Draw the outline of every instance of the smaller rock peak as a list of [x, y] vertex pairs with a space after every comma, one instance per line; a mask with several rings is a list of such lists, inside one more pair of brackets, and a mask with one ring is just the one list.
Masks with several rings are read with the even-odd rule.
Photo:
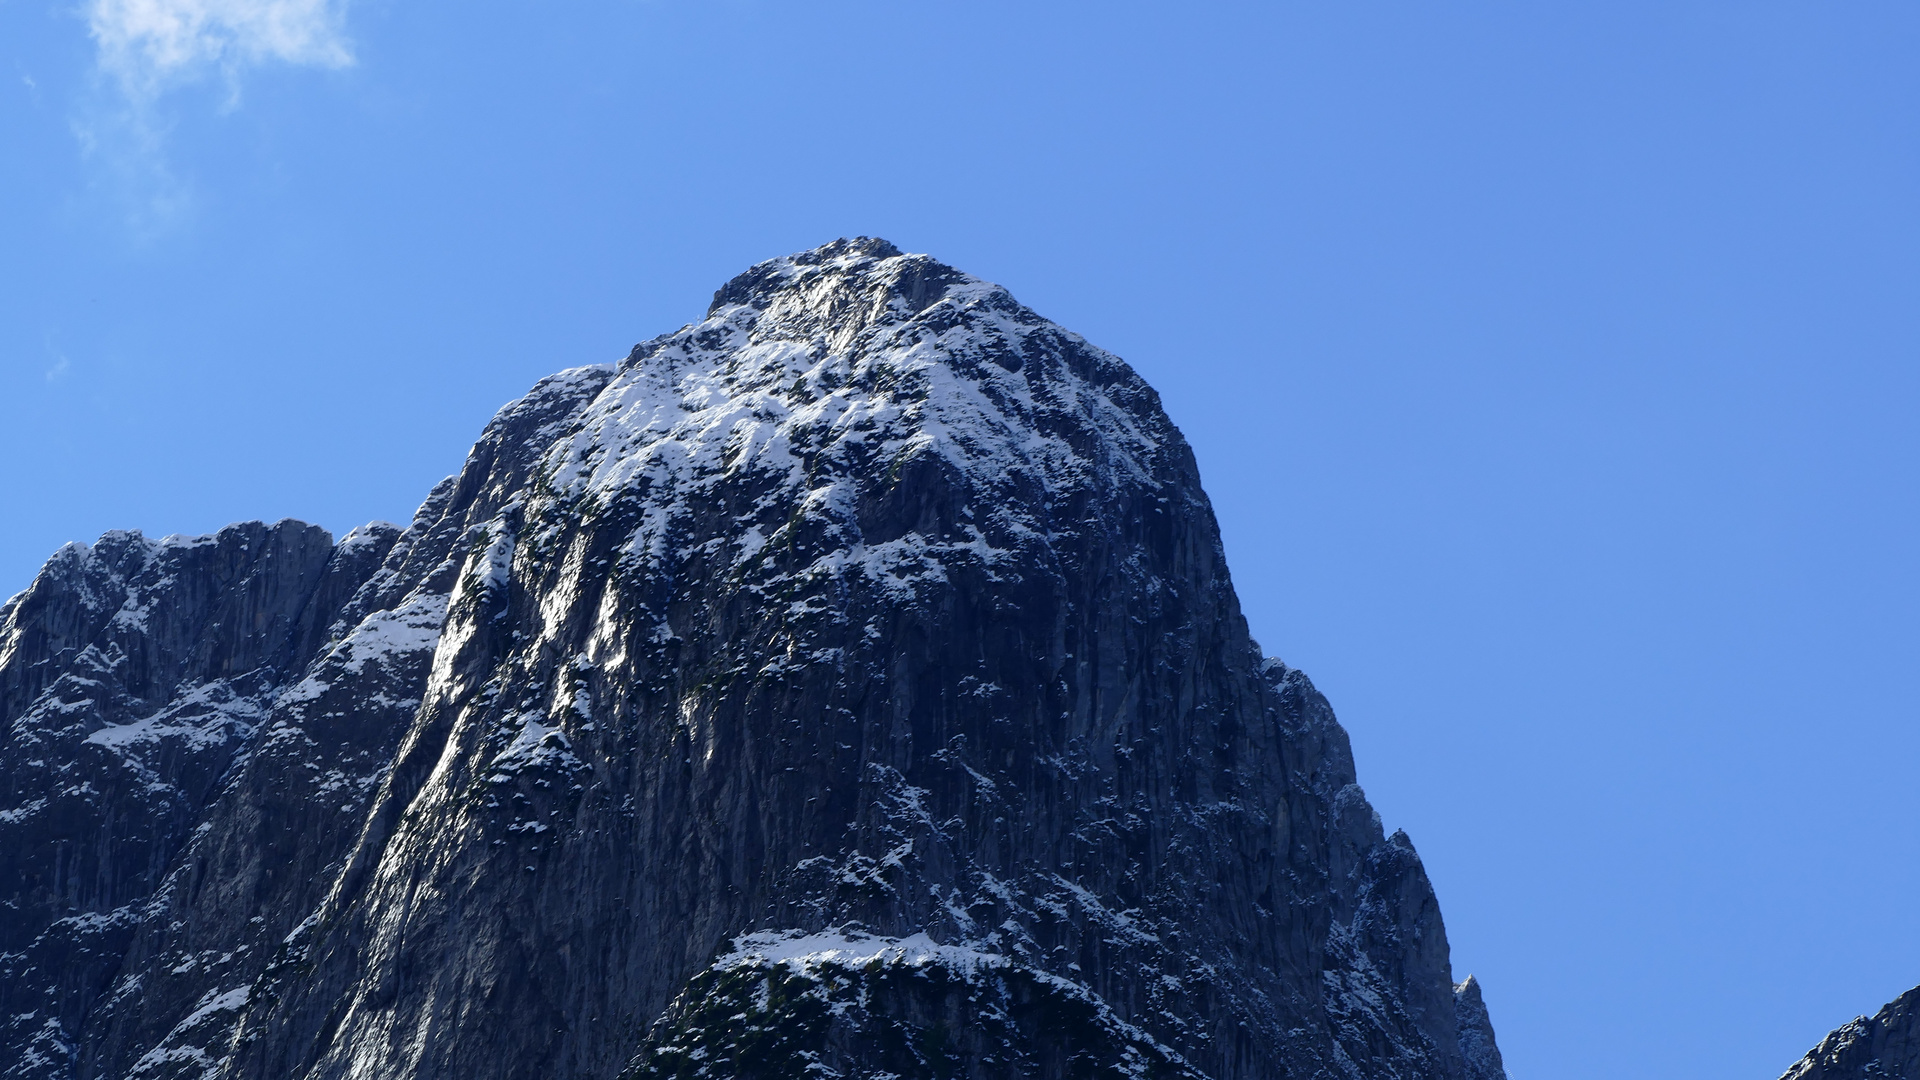
[[791, 256], [792, 260], [803, 265], [822, 262], [845, 257], [860, 257], [876, 259], [892, 258], [903, 254], [899, 248], [884, 239], [876, 237], [859, 236], [852, 238], [840, 238], [809, 251]]
[[793, 289], [811, 290], [804, 304], [834, 303], [832, 298], [812, 287], [823, 280], [836, 282], [842, 292], [891, 295], [901, 300], [913, 315], [938, 302], [952, 285], [976, 280], [928, 255], [904, 253], [887, 241], [876, 238], [839, 239], [820, 247], [758, 263], [717, 289], [706, 314], [709, 319], [731, 306], [741, 305], [764, 311]]
[[707, 313], [709, 317], [729, 305], [740, 304], [764, 307], [768, 296], [803, 268], [821, 266], [839, 262], [851, 269], [862, 268], [860, 264], [868, 264], [901, 256], [901, 251], [885, 239], [861, 236], [835, 240], [810, 250], [758, 263], [731, 279], [716, 291]]
[[1466, 1080], [1506, 1080], [1506, 1073], [1489, 1014], [1477, 979], [1471, 974], [1454, 986], [1455, 1017]]

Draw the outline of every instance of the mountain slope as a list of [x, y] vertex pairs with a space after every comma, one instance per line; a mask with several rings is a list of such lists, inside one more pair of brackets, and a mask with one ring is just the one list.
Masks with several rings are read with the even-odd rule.
[[[296, 615], [247, 615], [270, 659], [181, 669], [132, 708], [68, 718], [104, 682], [55, 684], [46, 665], [104, 633], [37, 595], [95, 587], [60, 561], [117, 566], [114, 542], [66, 552], [3, 615], [0, 674], [11, 746], [1, 835], [48, 865], [20, 946], [39, 959], [20, 983], [61, 1003], [7, 1030], [0, 1073], [22, 1076], [574, 1077], [823, 1074], [924, 1076], [1501, 1077], [1477, 983], [1454, 984], [1437, 901], [1406, 835], [1387, 836], [1356, 784], [1346, 736], [1304, 675], [1260, 654], [1246, 633], [1190, 449], [1127, 365], [1022, 307], [1001, 288], [864, 238], [764, 263], [726, 284], [703, 321], [638, 346], [621, 365], [565, 371], [505, 409], [405, 531], [373, 529], [295, 560]], [[134, 901], [71, 889], [38, 791], [14, 777], [19, 748], [69, 732], [42, 760], [62, 762], [221, 685], [238, 685], [215, 758], [151, 847]], [[115, 848], [132, 797], [108, 792], [87, 853]], [[81, 963], [56, 927], [106, 919], [115, 936]], [[240, 589], [228, 577], [198, 585], [200, 601]]]
[[1872, 1018], [1862, 1016], [1830, 1033], [1824, 1040], [1784, 1074], [1781, 1080], [1920, 1080], [1920, 986], [1896, 998]]

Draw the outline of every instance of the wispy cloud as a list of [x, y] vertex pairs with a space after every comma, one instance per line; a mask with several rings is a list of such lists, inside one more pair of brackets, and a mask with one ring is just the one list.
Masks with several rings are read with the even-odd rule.
[[354, 61], [344, 30], [345, 0], [81, 0], [91, 35], [97, 47], [98, 92], [78, 106], [71, 125], [85, 155], [100, 168], [95, 187], [126, 206], [127, 222], [138, 238], [153, 239], [172, 231], [186, 219], [194, 202], [192, 181], [171, 168], [165, 146], [176, 115], [162, 100], [168, 91], [214, 76], [225, 82], [228, 109], [238, 106], [243, 76], [252, 69], [275, 65], [341, 69]]
[[352, 56], [342, 28], [343, 0], [88, 0], [87, 13], [90, 30], [99, 48], [99, 65], [134, 102], [149, 100], [169, 86], [218, 71], [234, 82], [245, 68], [270, 63], [336, 68], [352, 64]]

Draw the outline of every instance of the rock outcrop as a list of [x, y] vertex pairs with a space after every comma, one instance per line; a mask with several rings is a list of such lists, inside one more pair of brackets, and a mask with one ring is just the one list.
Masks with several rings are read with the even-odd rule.
[[1862, 1016], [1830, 1033], [1825, 1039], [1785, 1073], [1780, 1080], [1920, 1080], [1920, 986], [1896, 998], [1872, 1018]]
[[125, 533], [65, 549], [0, 614], [0, 848], [9, 916], [0, 932], [0, 1075], [23, 1077], [277, 1077], [1033, 1076], [1344, 1077], [1491, 1080], [1505, 1075], [1477, 983], [1455, 983], [1437, 900], [1406, 834], [1387, 835], [1357, 784], [1347, 737], [1305, 675], [1261, 654], [1246, 632], [1191, 450], [1128, 366], [956, 269], [864, 238], [761, 264], [721, 288], [704, 320], [638, 346], [624, 362], [554, 375], [493, 419], [459, 475], [437, 486], [407, 529], [372, 525], [335, 544], [292, 521], [156, 542]]

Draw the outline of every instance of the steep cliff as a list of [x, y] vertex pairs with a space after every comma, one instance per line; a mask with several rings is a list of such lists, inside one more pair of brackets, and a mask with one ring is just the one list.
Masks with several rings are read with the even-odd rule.
[[0, 829], [9, 889], [0, 1074], [41, 1077], [1086, 1076], [1499, 1078], [1504, 1073], [1476, 982], [1454, 982], [1437, 901], [1407, 836], [1386, 835], [1357, 785], [1346, 736], [1304, 674], [1260, 655], [1241, 617], [1190, 449], [1128, 366], [1024, 308], [1001, 288], [864, 238], [761, 264], [721, 288], [705, 320], [639, 345], [623, 363], [554, 375], [495, 417], [459, 475], [436, 488], [407, 530], [371, 526], [334, 545], [306, 525], [235, 526], [212, 538], [148, 542], [131, 533], [64, 550], [0, 615], [0, 707], [8, 735]]
[[1920, 986], [1896, 998], [1872, 1018], [1862, 1016], [1830, 1033], [1825, 1039], [1785, 1073], [1780, 1080], [1920, 1080]]

